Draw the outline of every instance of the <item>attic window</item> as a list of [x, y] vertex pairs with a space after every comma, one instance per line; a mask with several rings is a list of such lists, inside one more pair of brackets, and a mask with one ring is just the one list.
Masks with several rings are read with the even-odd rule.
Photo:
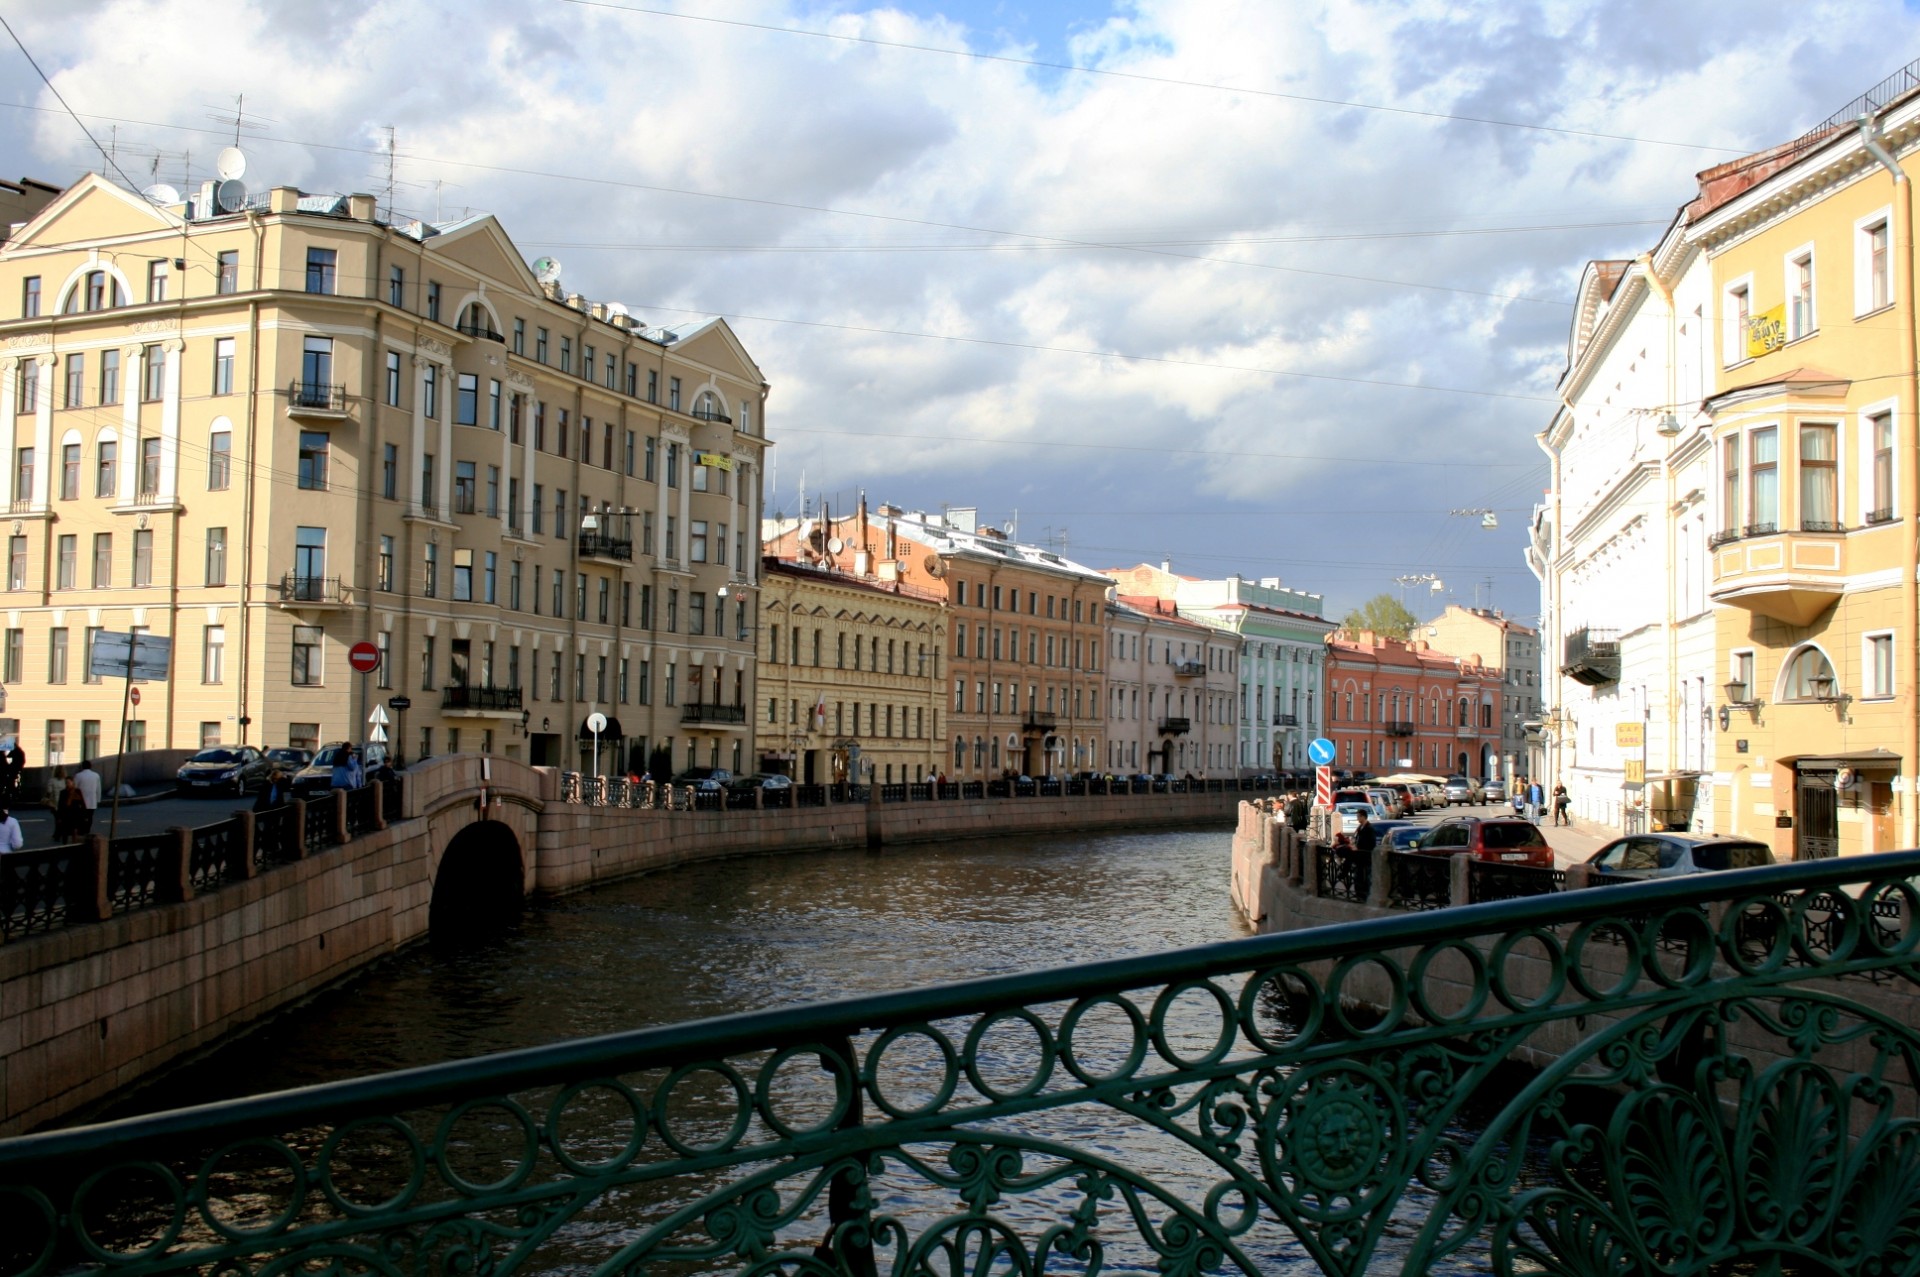
[[97, 270], [89, 272], [70, 290], [62, 307], [62, 313], [69, 314], [97, 311], [125, 306], [128, 302], [117, 278], [107, 271]]

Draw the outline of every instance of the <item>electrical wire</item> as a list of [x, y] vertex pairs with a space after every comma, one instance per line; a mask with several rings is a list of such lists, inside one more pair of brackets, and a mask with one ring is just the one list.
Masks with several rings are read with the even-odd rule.
[[1106, 77], [1242, 96], [1258, 97], [1460, 123], [1467, 123], [1583, 138], [1744, 155], [1744, 148], [1649, 138], [1436, 111], [1251, 88], [1236, 87], [1126, 71], [896, 41], [614, 3], [609, 0], [561, 0], [580, 7], [683, 20], [913, 52], [933, 54], [1040, 69]]

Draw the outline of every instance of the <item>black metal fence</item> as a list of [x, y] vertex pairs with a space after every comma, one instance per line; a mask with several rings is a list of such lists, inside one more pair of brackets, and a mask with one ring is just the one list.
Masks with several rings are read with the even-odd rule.
[[0, 854], [0, 941], [65, 925], [72, 896], [75, 860], [86, 848], [72, 845]]

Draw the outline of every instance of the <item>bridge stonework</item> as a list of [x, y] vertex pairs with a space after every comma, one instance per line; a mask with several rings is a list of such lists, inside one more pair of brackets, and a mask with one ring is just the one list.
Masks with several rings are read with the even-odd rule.
[[729, 856], [897, 846], [978, 837], [1231, 823], [1241, 795], [1230, 792], [858, 803], [773, 810], [687, 811], [594, 807], [563, 801], [559, 774], [502, 759], [456, 756], [421, 764], [406, 774], [401, 818], [387, 827], [199, 896], [0, 944], [0, 1138], [93, 1110], [151, 1072], [426, 936], [443, 856], [458, 834], [485, 819], [508, 827], [519, 845], [526, 896], [552, 896], [643, 873]]

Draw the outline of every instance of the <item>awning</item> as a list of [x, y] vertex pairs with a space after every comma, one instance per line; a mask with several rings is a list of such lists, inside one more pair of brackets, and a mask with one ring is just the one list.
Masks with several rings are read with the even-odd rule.
[[[618, 719], [611, 715], [606, 715], [606, 728], [599, 734], [602, 740], [620, 738], [624, 734]], [[583, 718], [578, 735], [582, 740], [591, 740], [594, 735]]]
[[1812, 770], [1850, 768], [1900, 769], [1902, 756], [1884, 749], [1876, 748], [1871, 750], [1847, 751], [1817, 755], [1780, 757], [1780, 763], [1791, 763], [1800, 768]]

